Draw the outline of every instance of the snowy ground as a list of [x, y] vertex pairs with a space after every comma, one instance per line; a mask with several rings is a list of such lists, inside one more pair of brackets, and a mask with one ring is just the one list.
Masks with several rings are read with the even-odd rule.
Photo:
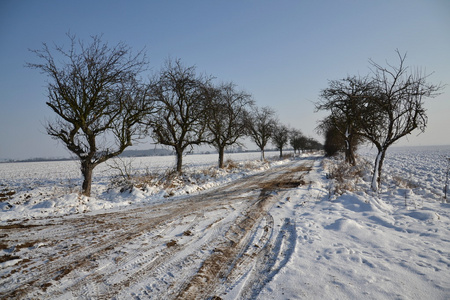
[[[450, 147], [430, 148], [395, 149], [389, 152], [386, 161], [384, 183], [378, 195], [369, 191], [369, 174], [348, 184], [352, 190], [341, 194], [332, 194], [337, 184], [326, 178], [335, 167], [336, 161], [309, 156], [267, 164], [247, 160], [256, 158], [231, 158], [241, 162], [239, 167], [220, 174], [214, 171], [215, 156], [201, 157], [202, 163], [192, 163], [187, 186], [172, 187], [172, 191], [159, 187], [146, 187], [120, 193], [118, 188], [110, 188], [110, 175], [103, 170], [95, 178], [95, 197], [85, 198], [70, 193], [72, 182], [80, 179], [75, 166], [71, 174], [67, 165], [59, 175], [49, 171], [44, 174], [31, 167], [22, 166], [23, 175], [0, 163], [1, 188], [16, 192], [1, 203], [0, 224], [0, 297], [70, 299], [75, 298], [162, 299], [241, 299], [450, 299], [450, 204], [443, 202], [443, 189]], [[371, 160], [373, 152], [364, 152], [363, 156]]]

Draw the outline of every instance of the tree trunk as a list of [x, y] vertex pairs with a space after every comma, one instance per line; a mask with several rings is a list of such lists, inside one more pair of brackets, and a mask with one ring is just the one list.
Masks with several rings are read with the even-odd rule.
[[353, 166], [357, 165], [356, 164], [356, 161], [352, 147], [347, 147], [345, 153], [345, 158], [346, 162]]
[[353, 149], [353, 143], [354, 145], [353, 138], [354, 140], [354, 135], [349, 133], [349, 132], [348, 128], [347, 131], [345, 135], [345, 147], [346, 145], [345, 154], [345, 158], [346, 162], [353, 166], [357, 165], [356, 164], [356, 161]]
[[378, 150], [378, 151], [374, 165], [374, 170], [373, 174], [371, 187], [373, 191], [378, 191], [378, 189], [381, 183], [381, 178], [382, 168], [383, 162], [385, 157], [386, 149], [382, 148]]
[[383, 148], [380, 159], [378, 167], [378, 180], [377, 178], [378, 185], [381, 185], [382, 166], [383, 166], [385, 156], [387, 149], [385, 149]]
[[224, 147], [220, 147], [218, 150], [219, 156], [218, 164], [219, 168], [224, 168]]
[[278, 149], [280, 150], [280, 159], [281, 159], [283, 155], [282, 154], [282, 148]]
[[180, 173], [182, 172], [182, 167], [183, 151], [180, 149], [176, 149], [177, 162], [176, 169], [177, 172]]
[[265, 159], [264, 148], [262, 148], [261, 151], [261, 160], [264, 161]]
[[82, 186], [82, 194], [86, 196], [90, 197], [91, 191], [92, 180], [92, 176], [93, 170], [95, 166], [89, 161], [91, 160], [82, 160], [81, 163], [81, 170], [83, 178], [84, 178]]

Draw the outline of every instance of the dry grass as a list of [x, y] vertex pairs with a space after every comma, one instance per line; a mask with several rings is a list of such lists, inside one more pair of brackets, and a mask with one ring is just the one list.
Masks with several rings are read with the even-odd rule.
[[230, 159], [228, 159], [224, 164], [224, 168], [228, 170], [232, 170], [238, 168], [239, 166], [236, 162]]
[[283, 154], [281, 158], [280, 158], [281, 160], [290, 159], [295, 156], [294, 155], [293, 153], [289, 153], [287, 154]]
[[329, 190], [330, 194], [334, 193], [340, 195], [347, 191], [357, 191], [359, 183], [361, 182], [362, 178], [367, 171], [369, 166], [367, 162], [361, 159], [357, 158], [357, 164], [353, 166], [345, 162], [341, 156], [337, 158], [327, 160], [324, 167], [328, 169], [327, 178], [333, 179], [333, 183], [330, 185]]
[[119, 175], [112, 178], [110, 184], [110, 188], [120, 188], [120, 192], [131, 192], [133, 188], [137, 188], [143, 190], [148, 186], [160, 186], [163, 188], [172, 188], [176, 186], [179, 179], [179, 175], [176, 171], [172, 170], [166, 170], [165, 172], [159, 173], [152, 173], [148, 171], [142, 174], [135, 174]]
[[392, 179], [395, 182], [396, 186], [404, 188], [414, 189], [420, 187], [419, 185], [415, 183], [398, 176], [393, 176]]
[[213, 178], [224, 176], [228, 173], [235, 173], [243, 171], [259, 169], [270, 166], [268, 162], [264, 163], [251, 161], [241, 162], [236, 162], [229, 159], [224, 162], [224, 168], [219, 168], [216, 166], [212, 166], [201, 169], [187, 170], [180, 174], [175, 170], [171, 168], [161, 172], [151, 172], [148, 170], [142, 173], [127, 173], [123, 172], [119, 175], [112, 177], [109, 186], [110, 189], [120, 189], [120, 193], [129, 192], [136, 188], [143, 191], [150, 190], [165, 190], [168, 197], [174, 195], [176, 191], [183, 188], [187, 185], [197, 185], [199, 190], [202, 190], [202, 185], [208, 182]]

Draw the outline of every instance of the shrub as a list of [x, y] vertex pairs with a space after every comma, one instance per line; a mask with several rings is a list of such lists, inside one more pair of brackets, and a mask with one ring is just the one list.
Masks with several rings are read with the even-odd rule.
[[357, 165], [353, 166], [347, 163], [341, 154], [336, 157], [327, 159], [324, 163], [325, 163], [324, 167], [327, 171], [327, 178], [332, 179], [332, 183], [330, 187], [330, 194], [335, 193], [340, 195], [347, 191], [356, 191], [363, 177], [370, 168], [370, 164], [366, 161], [356, 156], [357, 161]]

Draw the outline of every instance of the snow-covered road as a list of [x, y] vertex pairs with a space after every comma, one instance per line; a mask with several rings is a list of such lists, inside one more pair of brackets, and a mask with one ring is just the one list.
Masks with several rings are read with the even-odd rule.
[[[15, 246], [8, 248], [11, 253], [3, 266], [14, 270], [1, 276], [0, 285], [1, 297], [66, 299], [77, 298], [113, 298], [125, 299], [133, 297], [159, 299], [204, 299], [215, 296], [256, 295], [266, 283], [289, 260], [286, 254], [296, 241], [295, 235], [283, 234], [292, 224], [287, 220], [277, 229], [269, 210], [286, 202], [283, 191], [304, 184], [303, 176], [312, 168], [315, 158], [296, 159], [292, 164], [285, 164], [201, 194], [181, 197], [171, 202], [130, 209], [61, 217], [36, 219], [1, 226], [2, 243]], [[284, 257], [278, 262], [281, 252]]]

